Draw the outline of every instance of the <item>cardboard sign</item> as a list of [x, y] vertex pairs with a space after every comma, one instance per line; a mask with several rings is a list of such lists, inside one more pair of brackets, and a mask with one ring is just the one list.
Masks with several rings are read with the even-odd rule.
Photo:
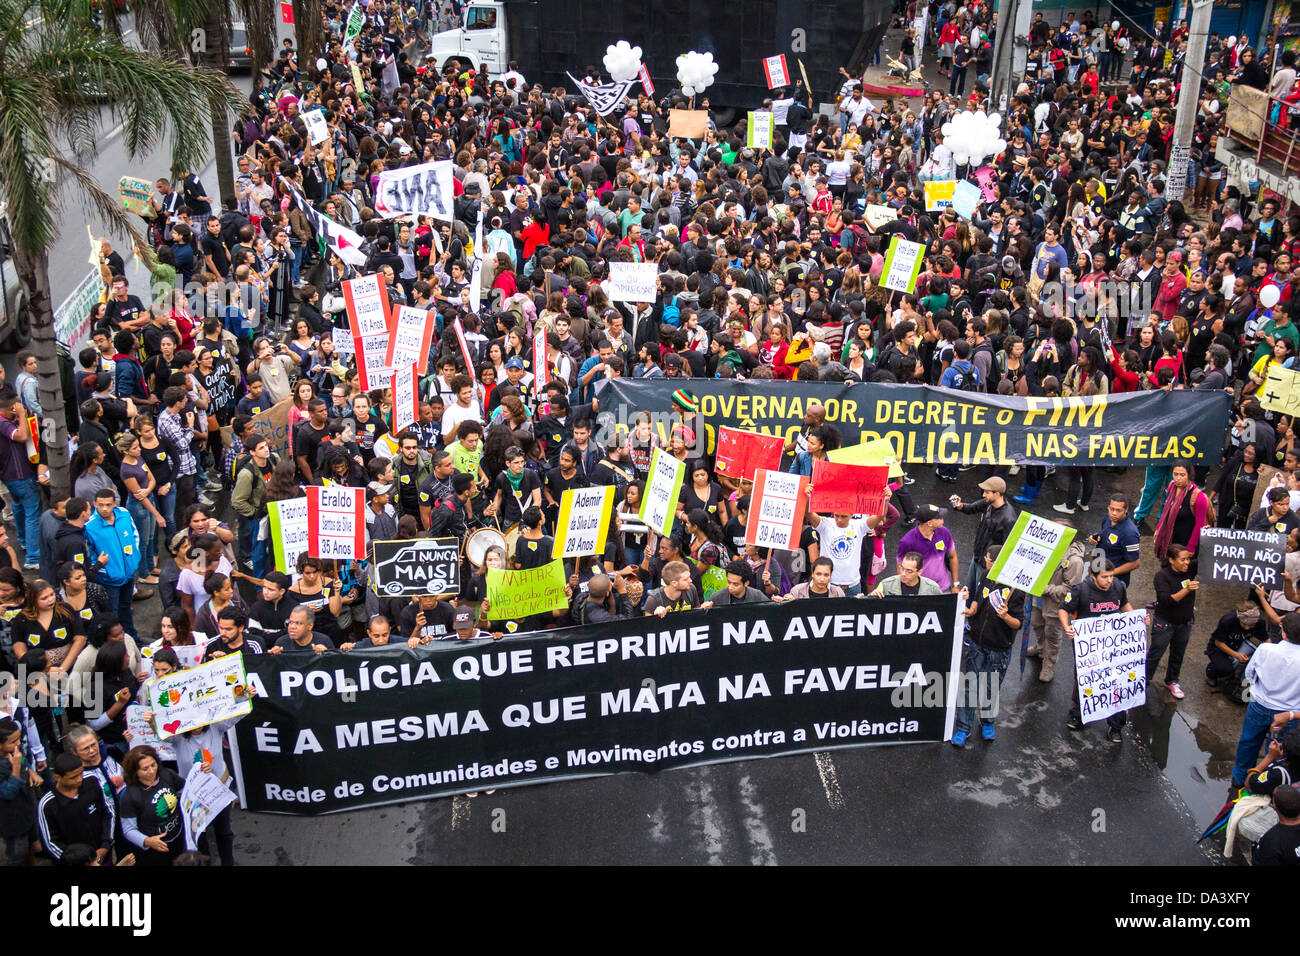
[[768, 90], [791, 85], [790, 75], [785, 55], [780, 54], [764, 58], [763, 67]]
[[402, 215], [415, 216], [427, 216], [449, 222], [454, 218], [454, 186], [453, 163], [451, 159], [381, 172], [374, 199], [376, 211], [387, 219]]
[[717, 474], [740, 480], [753, 481], [756, 472], [761, 469], [779, 471], [785, 443], [780, 435], [769, 435], [721, 426], [718, 431], [715, 469]]
[[124, 209], [130, 212], [143, 217], [153, 217], [153, 211], [150, 203], [153, 187], [153, 183], [148, 180], [132, 177], [122, 177], [119, 182], [118, 191]]
[[1078, 619], [1073, 622], [1077, 688], [1082, 721], [1089, 723], [1145, 703], [1147, 640], [1145, 610]]
[[759, 149], [771, 149], [773, 145], [773, 130], [774, 126], [773, 115], [772, 111], [750, 111], [748, 115], [747, 134], [747, 146]]
[[990, 571], [991, 580], [1040, 597], [1053, 574], [1060, 565], [1068, 548], [1075, 536], [1076, 530], [1022, 510]]
[[745, 544], [760, 547], [794, 551], [798, 549], [807, 503], [808, 477], [761, 469], [756, 476], [746, 528]]
[[377, 593], [385, 596], [446, 595], [459, 593], [460, 540], [456, 538], [418, 538], [403, 540], [371, 542], [371, 587]]
[[154, 713], [154, 729], [160, 739], [167, 740], [179, 734], [233, 717], [246, 715], [251, 709], [251, 700], [247, 695], [235, 698], [235, 687], [244, 687], [247, 683], [242, 652], [235, 652], [188, 669], [146, 681], [145, 688], [148, 706]]
[[885, 513], [885, 497], [889, 468], [884, 464], [868, 466], [817, 460], [813, 462], [811, 483], [812, 491], [809, 507], [817, 514], [846, 513], [856, 515], [878, 516]]
[[604, 287], [610, 302], [652, 303], [656, 301], [658, 289], [658, 264], [654, 262], [610, 262], [609, 267], [609, 279]]
[[562, 495], [552, 556], [556, 558], [579, 557], [600, 554], [604, 551], [617, 488], [612, 485], [565, 490]]
[[925, 248], [922, 244], [903, 239], [897, 234], [892, 237], [883, 268], [881, 285], [888, 289], [909, 293], [914, 291], [924, 255]]
[[848, 464], [871, 465], [888, 465], [890, 479], [903, 477], [904, 473], [892, 442], [886, 438], [879, 438], [827, 452], [828, 461]]
[[185, 832], [185, 848], [190, 851], [197, 850], [197, 839], [218, 814], [235, 801], [236, 796], [229, 786], [212, 772], [203, 770], [200, 764], [196, 763], [191, 766], [179, 797], [180, 806]]
[[1300, 412], [1300, 372], [1282, 367], [1276, 364], [1270, 364], [1267, 370], [1265, 383], [1258, 393], [1262, 407], [1291, 417]]
[[892, 207], [881, 205], [871, 204], [866, 207], [865, 218], [868, 226], [873, 229], [877, 229], [886, 224], [895, 221], [898, 217], [898, 211]]
[[130, 747], [151, 746], [157, 751], [160, 760], [176, 762], [177, 756], [172, 746], [159, 737], [152, 723], [144, 717], [147, 708], [139, 704], [131, 703], [125, 709], [126, 730], [131, 732]]
[[414, 364], [408, 364], [403, 367], [395, 369], [392, 376], [393, 407], [392, 429], [399, 434], [419, 421], [419, 408], [420, 400], [418, 384], [419, 377]]
[[251, 425], [258, 437], [267, 439], [270, 444], [272, 453], [279, 456], [281, 460], [288, 460], [290, 442], [289, 411], [293, 403], [291, 395], [251, 418]]
[[641, 522], [664, 536], [670, 535], [675, 518], [678, 500], [685, 475], [685, 464], [663, 449], [656, 447], [653, 452], [650, 468], [640, 506], [638, 517]]
[[708, 132], [708, 110], [670, 109], [668, 132], [671, 137], [693, 139], [702, 138]]
[[1202, 546], [1198, 548], [1199, 569], [1209, 571], [1211, 581], [1241, 586], [1258, 587], [1268, 590], [1282, 590], [1286, 553], [1285, 524], [1280, 522], [1275, 527], [1279, 530], [1259, 531], [1235, 530], [1206, 526], [1201, 533]]
[[936, 211], [951, 207], [953, 196], [956, 183], [953, 179], [945, 181], [930, 181], [923, 184], [926, 211]]
[[525, 570], [488, 569], [486, 583], [491, 619], [496, 620], [515, 620], [569, 607], [569, 600], [565, 593], [565, 578], [563, 561], [555, 559], [537, 568]]
[[364, 494], [362, 489], [334, 485], [327, 487], [309, 486], [306, 490], [308, 509], [308, 552], [311, 556], [326, 559], [365, 559], [365, 545]]

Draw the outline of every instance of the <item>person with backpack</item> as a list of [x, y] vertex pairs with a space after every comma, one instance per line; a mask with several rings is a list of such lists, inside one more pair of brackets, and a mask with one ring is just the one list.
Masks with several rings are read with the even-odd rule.
[[260, 521], [267, 516], [265, 487], [279, 461], [279, 457], [271, 452], [269, 441], [262, 436], [251, 441], [247, 458], [237, 464], [234, 486], [231, 496], [231, 505], [251, 529], [251, 560], [253, 577], [261, 578], [265, 570], [266, 539], [260, 535]]
[[[953, 345], [951, 362], [941, 375], [939, 382], [940, 387], [970, 392], [982, 392], [983, 380], [978, 369], [971, 360], [973, 348], [967, 339], [958, 339]], [[939, 463], [936, 467], [936, 476], [944, 481], [955, 482], [958, 477], [958, 464]]]

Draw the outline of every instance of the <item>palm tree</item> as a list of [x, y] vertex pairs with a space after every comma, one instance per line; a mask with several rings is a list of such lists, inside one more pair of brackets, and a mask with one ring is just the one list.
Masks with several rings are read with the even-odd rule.
[[[126, 148], [133, 158], [152, 148], [160, 139], [169, 142], [173, 167], [197, 167], [206, 156], [209, 144], [203, 124], [195, 122], [215, 96], [235, 108], [242, 98], [222, 74], [166, 56], [126, 47], [117, 37], [92, 25], [86, 0], [0, 0], [0, 183], [3, 188], [16, 270], [28, 296], [45, 431], [43, 436], [54, 493], [68, 492], [67, 441], [64, 401], [55, 346], [48, 253], [59, 231], [63, 202], [74, 192], [83, 208], [96, 213], [117, 231], [130, 233], [142, 250], [150, 249], [116, 196], [104, 191], [85, 168], [94, 160], [106, 123], [119, 123]], [[26, 26], [33, 18], [41, 23], [33, 30]]]

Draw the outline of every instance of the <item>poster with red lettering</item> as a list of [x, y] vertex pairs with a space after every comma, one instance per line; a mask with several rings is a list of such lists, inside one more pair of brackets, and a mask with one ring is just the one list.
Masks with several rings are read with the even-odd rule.
[[873, 516], [883, 515], [885, 511], [885, 494], [889, 469], [888, 465], [870, 466], [846, 464], [818, 460], [813, 462], [811, 508], [816, 513], [825, 515], [839, 513]]
[[308, 517], [308, 555], [324, 559], [362, 560], [366, 559], [365, 542], [364, 489], [338, 486], [308, 486], [306, 490]]
[[776, 471], [759, 470], [755, 477], [745, 538], [745, 544], [784, 550], [798, 550], [807, 504], [808, 477]]
[[716, 473], [735, 479], [752, 481], [757, 471], [761, 469], [779, 471], [785, 441], [779, 436], [773, 436], [722, 426], [718, 432], [716, 459]]

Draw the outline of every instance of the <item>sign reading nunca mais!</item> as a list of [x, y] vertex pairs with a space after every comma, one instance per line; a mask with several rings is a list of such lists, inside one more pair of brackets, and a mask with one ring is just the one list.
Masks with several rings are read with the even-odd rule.
[[957, 595], [864, 600], [841, 599], [735, 606], [562, 630], [505, 640], [441, 641], [413, 649], [401, 645], [348, 653], [261, 655], [249, 659], [249, 683], [257, 690], [252, 715], [237, 726], [239, 789], [249, 810], [315, 814], [478, 790], [630, 771], [649, 772], [692, 765], [873, 744], [935, 742], [949, 738], [954, 721], [960, 648]]
[[[950, 464], [1039, 463], [1118, 466], [1173, 463], [1179, 461], [1208, 464], [1218, 460], [1227, 432], [1230, 397], [1225, 391], [1158, 391], [1056, 399], [971, 393], [928, 386], [875, 383], [764, 382], [692, 379], [689, 386], [698, 399], [711, 453], [715, 447], [717, 428], [727, 426], [791, 438], [798, 432], [810, 405], [818, 402], [826, 408], [826, 420], [838, 428], [847, 447], [871, 439], [888, 438], [903, 461]], [[619, 379], [603, 380], [597, 385], [601, 426], [622, 429], [642, 410], [660, 416], [660, 431], [665, 431], [671, 415], [675, 381]]]

